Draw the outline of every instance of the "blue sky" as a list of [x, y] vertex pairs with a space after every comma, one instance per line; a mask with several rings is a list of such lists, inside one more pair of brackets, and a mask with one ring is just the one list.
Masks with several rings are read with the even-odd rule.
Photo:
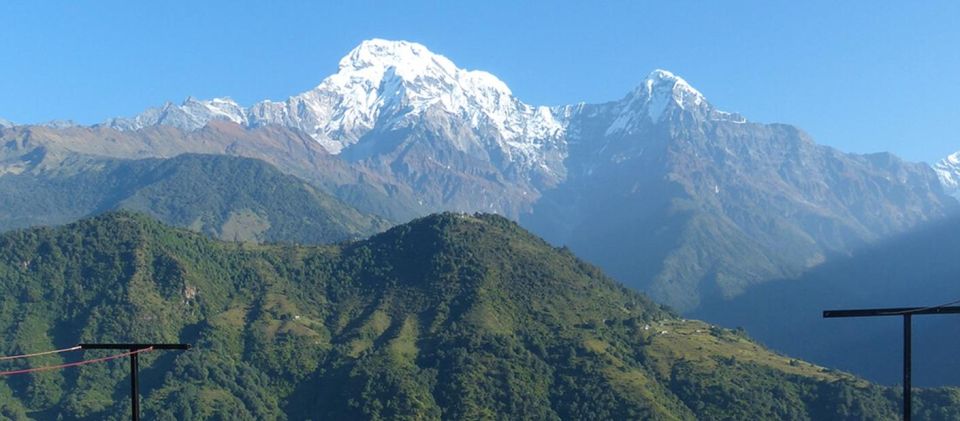
[[505, 81], [522, 101], [539, 105], [605, 101], [621, 97], [655, 68], [669, 69], [688, 80], [721, 109], [740, 112], [753, 121], [792, 123], [810, 132], [817, 141], [853, 152], [891, 151], [911, 160], [934, 161], [960, 147], [960, 2], [785, 2], [773, 1], [625, 2], [447, 1], [402, 2], [206, 1], [125, 2], [117, 1], [85, 2], [4, 2], [0, 8], [0, 116], [22, 124], [63, 118], [91, 124], [113, 116], [135, 114], [149, 106], [195, 97], [229, 96], [246, 105], [265, 98], [281, 99], [311, 88], [336, 69], [338, 59], [362, 40], [374, 37], [418, 41], [463, 67], [490, 71]]

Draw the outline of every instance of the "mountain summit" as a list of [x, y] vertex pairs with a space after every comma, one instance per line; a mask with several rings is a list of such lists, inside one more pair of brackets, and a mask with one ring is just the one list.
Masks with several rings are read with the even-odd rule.
[[395, 130], [415, 124], [427, 112], [442, 112], [468, 121], [471, 130], [483, 135], [509, 155], [527, 154], [541, 142], [561, 135], [564, 129], [553, 117], [549, 108], [529, 106], [515, 98], [506, 84], [488, 72], [463, 70], [445, 57], [434, 53], [419, 43], [374, 39], [364, 41], [340, 60], [338, 72], [326, 78], [315, 88], [282, 101], [264, 101], [245, 109], [229, 99], [220, 98], [204, 101], [189, 99], [179, 106], [168, 104], [158, 109], [152, 109], [132, 119], [116, 119], [106, 122], [110, 126], [125, 130], [137, 129], [154, 124], [166, 124], [189, 130], [197, 129], [213, 119], [223, 119], [253, 127], [274, 124], [300, 129], [322, 144], [330, 153], [337, 154], [374, 130]]
[[622, 101], [622, 107], [612, 125], [608, 128], [607, 133], [612, 133], [629, 129], [637, 124], [637, 119], [649, 118], [650, 122], [657, 123], [662, 119], [669, 118], [673, 113], [686, 111], [695, 114], [704, 119], [724, 120], [738, 122], [746, 122], [741, 116], [721, 111], [712, 106], [701, 93], [685, 80], [666, 70], [658, 69], [650, 73], [643, 83], [636, 88]]
[[645, 98], [647, 105], [647, 114], [654, 121], [658, 120], [668, 106], [672, 104], [683, 109], [694, 109], [706, 103], [705, 97], [698, 91], [691, 86], [683, 79], [666, 70], [657, 69], [650, 73], [646, 80], [634, 93], [634, 97]]
[[[469, 122], [469, 129], [508, 154], [524, 153], [523, 149], [531, 149], [539, 141], [558, 136], [563, 130], [546, 108], [537, 108], [524, 104], [514, 97], [506, 84], [487, 72], [460, 70], [453, 62], [417, 43], [376, 39], [363, 42], [340, 60], [339, 72], [327, 78], [316, 88], [281, 103], [266, 101], [252, 107], [249, 114], [252, 125], [277, 124], [292, 125], [302, 129], [323, 144], [332, 153], [337, 153], [355, 143], [371, 131], [397, 130], [416, 124], [420, 118], [429, 113], [443, 113]], [[485, 145], [460, 145], [462, 149]]]
[[945, 190], [955, 197], [960, 198], [960, 150], [946, 157], [932, 166]]
[[131, 119], [121, 118], [110, 119], [105, 124], [110, 127], [120, 130], [131, 131], [159, 125], [170, 126], [190, 131], [200, 129], [213, 120], [224, 120], [243, 125], [247, 125], [246, 110], [230, 98], [215, 98], [211, 100], [199, 100], [189, 97], [179, 105], [168, 102], [160, 107], [149, 109]]

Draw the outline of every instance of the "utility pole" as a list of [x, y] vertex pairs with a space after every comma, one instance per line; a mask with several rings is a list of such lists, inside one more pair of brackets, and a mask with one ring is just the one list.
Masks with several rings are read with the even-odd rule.
[[935, 306], [933, 307], [915, 307], [860, 309], [834, 310], [823, 311], [823, 318], [860, 317], [903, 316], [903, 421], [911, 421], [911, 413], [912, 347], [912, 315], [955, 314], [960, 313], [960, 306]]
[[[190, 344], [134, 343], [123, 343], [119, 344], [80, 344], [81, 349], [120, 350], [128, 350], [132, 352], [149, 348], [153, 350], [187, 350], [191, 348]], [[130, 355], [131, 389], [131, 419], [134, 421], [140, 421], [139, 398], [139, 383], [138, 379], [139, 359], [139, 354], [135, 353]]]

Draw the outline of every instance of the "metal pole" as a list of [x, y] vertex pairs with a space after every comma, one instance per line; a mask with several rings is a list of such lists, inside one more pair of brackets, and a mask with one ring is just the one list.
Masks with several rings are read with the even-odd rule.
[[[138, 358], [139, 354], [132, 354], [130, 358], [131, 382], [132, 421], [140, 421], [139, 400], [138, 369]], [[130, 350], [134, 352], [134, 349]]]
[[955, 314], [960, 314], [960, 306], [946, 305], [939, 305], [927, 307], [910, 307], [888, 308], [829, 310], [823, 311], [823, 318], [854, 317], [895, 316], [903, 316], [904, 327], [903, 332], [904, 337], [903, 364], [903, 419], [907, 421], [911, 420], [911, 323], [912, 315]]
[[155, 350], [187, 350], [192, 347], [188, 344], [166, 343], [115, 343], [111, 344], [95, 343], [82, 343], [78, 345], [83, 349], [111, 349], [115, 350], [124, 349], [130, 351], [131, 388], [131, 405], [132, 421], [140, 421], [139, 393], [138, 372], [139, 354], [132, 352], [150, 349]]
[[911, 314], [908, 313], [903, 315], [904, 331], [903, 368], [903, 393], [904, 397], [903, 416], [904, 421], [911, 421], [911, 353], [912, 349], [911, 338]]

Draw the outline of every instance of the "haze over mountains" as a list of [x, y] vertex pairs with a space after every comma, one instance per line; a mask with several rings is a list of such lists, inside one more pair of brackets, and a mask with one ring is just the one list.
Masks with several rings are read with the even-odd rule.
[[[769, 282], [729, 301], [704, 306], [691, 315], [729, 326], [741, 326], [768, 345], [789, 355], [811, 360], [832, 367], [857, 373], [873, 381], [895, 384], [902, 374], [897, 363], [902, 357], [902, 322], [898, 317], [866, 319], [822, 319], [821, 313], [824, 309], [886, 307], [912, 305], [931, 306], [949, 303], [960, 297], [960, 285], [957, 281], [960, 265], [957, 252], [960, 248], [960, 218], [952, 217], [904, 234], [891, 237], [856, 252], [850, 257], [828, 262], [795, 278]], [[960, 344], [960, 328], [954, 315], [917, 317], [913, 319], [913, 383], [921, 385], [956, 385], [960, 374], [960, 362], [954, 356]]]
[[738, 114], [721, 111], [687, 82], [667, 71], [655, 70], [624, 98], [606, 103], [547, 107], [525, 104], [489, 72], [460, 70], [451, 61], [414, 42], [373, 40], [364, 42], [340, 60], [338, 71], [313, 89], [281, 101], [265, 101], [245, 108], [228, 99], [188, 100], [180, 105], [167, 104], [131, 118], [116, 118], [92, 127], [19, 126], [3, 129], [0, 173], [51, 173], [75, 171], [72, 162], [111, 158], [169, 157], [186, 152], [225, 154], [259, 158], [325, 189], [356, 208], [398, 222], [440, 210], [496, 212], [515, 219], [554, 242], [567, 245], [629, 285], [646, 290], [656, 299], [684, 311], [696, 309], [702, 302], [728, 299], [768, 280], [793, 276], [830, 258], [953, 213], [957, 202], [946, 194], [937, 173], [925, 164], [905, 162], [890, 154], [855, 155], [816, 144], [801, 130], [788, 125], [752, 123]]

